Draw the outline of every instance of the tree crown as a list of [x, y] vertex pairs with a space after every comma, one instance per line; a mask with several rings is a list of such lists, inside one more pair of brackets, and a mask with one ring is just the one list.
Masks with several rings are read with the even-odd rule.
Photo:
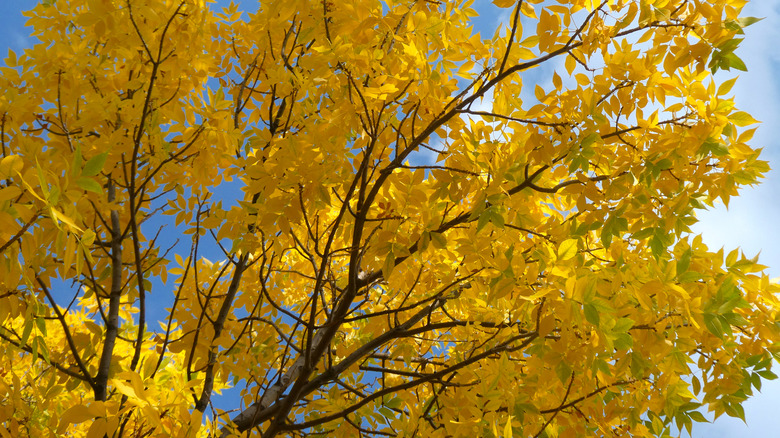
[[777, 289], [757, 262], [736, 251], [712, 251], [690, 232], [697, 210], [735, 196], [740, 186], [756, 183], [769, 167], [749, 144], [756, 120], [736, 108], [729, 94], [735, 80], [716, 81], [715, 71], [746, 68], [734, 52], [752, 18], [739, 16], [744, 0], [591, 1], [494, 0], [507, 18], [489, 38], [476, 32], [473, 1], [264, 0], [250, 13], [233, 3], [220, 10], [203, 0], [47, 0], [26, 15], [40, 43], [20, 54], [10, 52], [0, 80], [0, 252], [0, 406], [0, 436], [237, 436], [665, 436], [704, 420], [700, 408], [744, 418], [741, 403], [769, 377], [779, 338]]

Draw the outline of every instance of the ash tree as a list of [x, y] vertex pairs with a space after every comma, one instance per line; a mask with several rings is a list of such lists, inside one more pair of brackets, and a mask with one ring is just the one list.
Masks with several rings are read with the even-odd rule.
[[768, 378], [779, 338], [777, 288], [756, 261], [738, 252], [711, 251], [690, 229], [697, 211], [730, 198], [769, 170], [750, 143], [756, 120], [734, 107], [732, 80], [714, 72], [746, 68], [735, 52], [746, 27], [757, 19], [739, 16], [744, 0], [493, 1], [505, 20], [489, 35], [475, 32], [476, 6], [471, 0], [272, 0], [220, 7], [202, 0], [44, 0], [26, 15], [38, 43], [22, 53], [9, 52], [0, 79], [0, 436], [145, 437], [415, 437], [500, 437], [665, 436], [688, 430], [708, 411], [744, 418], [741, 403]]

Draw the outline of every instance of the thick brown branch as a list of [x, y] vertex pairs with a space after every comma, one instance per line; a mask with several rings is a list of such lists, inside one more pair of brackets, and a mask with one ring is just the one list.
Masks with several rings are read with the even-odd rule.
[[[333, 421], [355, 411], [363, 406], [380, 397], [390, 394], [396, 394], [400, 392], [434, 380], [438, 380], [463, 368], [493, 355], [506, 351], [516, 351], [527, 347], [537, 336], [536, 331], [528, 334], [516, 336], [509, 340], [497, 346], [475, 355], [456, 364], [439, 371], [428, 374], [424, 377], [380, 390], [369, 395], [348, 408], [336, 413], [300, 423], [292, 424], [283, 427], [284, 430], [299, 430], [308, 428]], [[521, 339], [525, 339], [520, 345], [514, 346], [510, 344]]]
[[[97, 374], [95, 378], [94, 389], [95, 401], [106, 401], [107, 387], [112, 356], [119, 328], [119, 312], [122, 289], [122, 235], [118, 211], [113, 208], [110, 213], [111, 229], [111, 288], [109, 296], [109, 308], [106, 320], [105, 336]], [[114, 202], [116, 198], [114, 181], [109, 180], [108, 189], [108, 202]]]

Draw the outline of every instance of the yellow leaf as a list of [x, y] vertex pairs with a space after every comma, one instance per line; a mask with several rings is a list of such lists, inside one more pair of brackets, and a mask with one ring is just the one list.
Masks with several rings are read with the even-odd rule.
[[93, 401], [88, 407], [89, 412], [91, 413], [93, 417], [105, 417], [107, 412], [106, 410], [106, 406], [105, 402], [99, 401]]
[[573, 258], [577, 253], [578, 239], [567, 239], [561, 243], [558, 249], [558, 260], [567, 260]]
[[743, 111], [739, 111], [734, 113], [733, 113], [728, 117], [729, 121], [730, 121], [736, 125], [741, 127], [759, 123], [760, 122], [756, 120], [751, 116], [747, 113]]
[[13, 199], [19, 196], [23, 192], [16, 186], [8, 186], [0, 189], [0, 202], [8, 200]]
[[17, 66], [17, 57], [14, 51], [10, 49], [8, 51], [8, 56], [5, 61], [6, 66], [9, 67], [13, 68]]
[[565, 62], [565, 67], [569, 75], [572, 75], [573, 72], [576, 67], [576, 61], [574, 57], [572, 56], [567, 56]]
[[58, 434], [61, 435], [66, 431], [69, 425], [74, 423], [78, 424], [93, 418], [94, 416], [88, 407], [80, 404], [71, 407], [61, 414], [59, 419]]
[[3, 157], [0, 161], [0, 175], [4, 178], [12, 177], [17, 173], [21, 171], [23, 164], [22, 158], [18, 155], [8, 155], [10, 156]]
[[[757, 383], [737, 366], [716, 368], [715, 362], [761, 363], [768, 346], [780, 341], [778, 288], [740, 253], [709, 252], [701, 240], [685, 238], [694, 210], [728, 198], [769, 169], [751, 143], [755, 119], [734, 107], [735, 80], [714, 80], [707, 64], [719, 55], [724, 68], [737, 42], [739, 0], [703, 0], [674, 14], [681, 1], [581, 1], [505, 0], [452, 2], [400, 1], [318, 1], [312, 16], [302, 2], [267, 0], [249, 13], [233, 2], [221, 16], [201, 1], [42, 0], [28, 21], [41, 43], [7, 59], [0, 99], [3, 133], [0, 161], [0, 244], [6, 257], [0, 265], [0, 322], [20, 339], [0, 352], [0, 392], [24, 411], [26, 399], [52, 415], [33, 415], [30, 435], [105, 437], [123, 425], [126, 433], [178, 437], [226, 434], [218, 429], [232, 419], [255, 418], [251, 400], [226, 400], [220, 412], [205, 419], [191, 406], [209, 380], [215, 395], [239, 381], [264, 387], [268, 404], [289, 393], [298, 419], [327, 415], [364, 402], [364, 394], [331, 382], [364, 383], [367, 372], [389, 386], [405, 384], [408, 390], [378, 401], [375, 420], [360, 424], [379, 433], [404, 427], [395, 411], [423, 412], [435, 403], [429, 430], [499, 437], [584, 434], [578, 409], [541, 414], [603, 387], [614, 389], [610, 397], [586, 397], [577, 402], [582, 413], [594, 413], [594, 432], [625, 422], [625, 409], [641, 409], [657, 423], [690, 394], [670, 391], [682, 374], [723, 375], [694, 392], [706, 401]], [[61, 380], [64, 371], [80, 372], [72, 357], [78, 353], [94, 376], [100, 350], [113, 347], [107, 402], [90, 404], [90, 385], [77, 379]], [[477, 381], [485, 397], [444, 397], [404, 376], [404, 367], [444, 382]], [[120, 339], [113, 345], [105, 341], [111, 287], [119, 287]], [[472, 18], [497, 7], [520, 15], [510, 48], [508, 21]], [[152, 333], [139, 327], [139, 282], [148, 289], [147, 314]], [[342, 415], [326, 425], [334, 437], [355, 432]], [[713, 337], [738, 327], [749, 335], [727, 343]], [[306, 377], [311, 371], [311, 391], [295, 395], [289, 386]], [[627, 432], [645, 435], [665, 429], [649, 422]], [[320, 358], [295, 347], [310, 335]], [[52, 288], [62, 317], [45, 297], [44, 285]], [[361, 290], [351, 290], [347, 273], [357, 271]], [[121, 261], [110, 242], [117, 231], [122, 241]], [[68, 352], [66, 326], [78, 351]], [[683, 353], [699, 348], [695, 364]], [[322, 381], [323, 366], [338, 373]], [[134, 340], [143, 337], [136, 362]]]
[[137, 399], [138, 396], [133, 388], [120, 380], [114, 380], [113, 385], [117, 390], [117, 391], [126, 396], [130, 399]]
[[732, 88], [736, 82], [736, 81], [738, 77], [735, 77], [723, 82], [718, 88], [717, 91], [717, 95], [720, 96], [727, 94]]
[[670, 282], [669, 287], [679, 294], [681, 298], [685, 300], [690, 299], [690, 295], [685, 289], [678, 285]]
[[144, 400], [146, 400], [146, 391], [142, 380], [140, 375], [136, 372], [132, 371], [125, 371], [117, 374], [114, 383], [121, 382], [117, 379], [125, 379], [130, 381], [131, 388], [130, 388], [137, 398]]
[[514, 48], [513, 51], [518, 57], [519, 59], [524, 60], [530, 60], [536, 58], [536, 55], [530, 50], [526, 48], [518, 46], [518, 47]]
[[537, 18], [534, 7], [528, 2], [523, 2], [521, 8], [522, 13], [526, 16], [530, 18], [535, 19]]
[[94, 422], [91, 425], [87, 433], [86, 438], [98, 438], [105, 437], [108, 431], [108, 427], [107, 422], [105, 418], [96, 418]]
[[79, 232], [82, 232], [82, 229], [75, 224], [72, 219], [68, 217], [53, 207], [50, 207], [50, 211], [52, 219], [56, 222], [59, 221], [63, 222], [71, 228]]
[[412, 57], [416, 58], [418, 55], [418, 51], [414, 44], [410, 42], [409, 44], [403, 44], [403, 49], [405, 54], [409, 55]]
[[91, 246], [95, 239], [96, 235], [94, 231], [90, 229], [86, 229], [82, 234], [81, 241], [82, 244], [87, 247]]
[[648, 310], [652, 310], [654, 307], [651, 296], [654, 295], [661, 289], [662, 285], [659, 281], [653, 280], [643, 285], [638, 289], [634, 295], [637, 299], [639, 303], [644, 309]]

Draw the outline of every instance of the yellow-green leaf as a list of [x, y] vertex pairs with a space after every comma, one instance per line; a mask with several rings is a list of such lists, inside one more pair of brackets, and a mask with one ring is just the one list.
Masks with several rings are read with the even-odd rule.
[[82, 177], [93, 177], [99, 174], [103, 168], [107, 158], [108, 154], [104, 152], [96, 155], [88, 160], [85, 164], [81, 174]]
[[23, 163], [22, 158], [18, 155], [10, 155], [3, 157], [0, 161], [0, 175], [4, 178], [12, 177], [23, 168]]
[[567, 239], [561, 243], [558, 249], [558, 260], [567, 260], [573, 258], [577, 253], [578, 239]]
[[729, 115], [728, 119], [733, 123], [738, 126], [746, 126], [759, 123], [759, 121], [755, 120], [752, 116], [747, 113], [743, 111], [739, 111]]

